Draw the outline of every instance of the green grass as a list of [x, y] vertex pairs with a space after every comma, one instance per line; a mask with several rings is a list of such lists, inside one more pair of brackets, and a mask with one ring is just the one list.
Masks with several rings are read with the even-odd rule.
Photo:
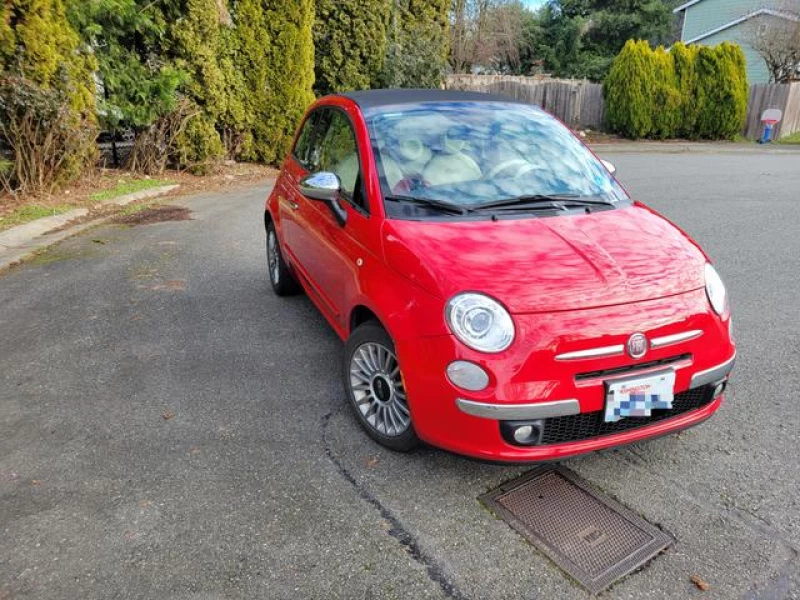
[[792, 145], [800, 145], [800, 131], [794, 133], [787, 136], [781, 138], [777, 143], [781, 144]]
[[139, 179], [117, 184], [116, 186], [110, 189], [94, 193], [89, 198], [95, 202], [100, 202], [112, 199], [121, 196], [153, 188], [173, 184], [170, 180], [148, 179]]
[[38, 219], [63, 213], [75, 207], [67, 205], [51, 206], [27, 205], [15, 209], [12, 213], [0, 218], [0, 230], [24, 224]]

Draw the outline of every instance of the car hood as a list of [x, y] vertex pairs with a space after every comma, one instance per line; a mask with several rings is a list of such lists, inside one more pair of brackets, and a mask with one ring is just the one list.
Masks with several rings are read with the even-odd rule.
[[704, 287], [703, 266], [707, 259], [698, 246], [670, 222], [644, 206], [637, 204], [629, 207], [586, 214], [572, 214], [555, 217], [468, 221], [419, 221], [387, 220], [383, 228], [384, 249], [388, 265], [428, 291], [446, 299], [462, 291], [478, 291], [491, 295], [507, 306], [512, 313], [547, 312], [621, 304], [659, 298]]

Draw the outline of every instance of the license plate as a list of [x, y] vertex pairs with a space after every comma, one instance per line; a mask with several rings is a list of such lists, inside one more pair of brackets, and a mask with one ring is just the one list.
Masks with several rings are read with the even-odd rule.
[[652, 415], [652, 410], [671, 409], [674, 396], [675, 370], [668, 370], [644, 377], [629, 378], [606, 381], [606, 403], [604, 417], [605, 422], [615, 422], [627, 417], [648, 417]]

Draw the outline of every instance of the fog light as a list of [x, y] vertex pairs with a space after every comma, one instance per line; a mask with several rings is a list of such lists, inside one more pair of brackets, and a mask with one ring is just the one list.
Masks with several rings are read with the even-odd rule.
[[503, 439], [508, 443], [517, 446], [532, 446], [541, 444], [543, 437], [545, 425], [545, 420], [520, 421], [500, 421], [500, 429]]
[[524, 425], [515, 429], [513, 434], [516, 441], [522, 444], [526, 443], [530, 438], [533, 432], [533, 427], [530, 425]]
[[489, 383], [489, 376], [481, 367], [471, 362], [458, 360], [453, 362], [447, 367], [446, 372], [449, 379], [453, 384], [463, 389], [473, 391], [479, 391], [485, 389]]
[[727, 382], [723, 381], [716, 386], [714, 390], [713, 397], [716, 398], [723, 394], [724, 391], [726, 387], [726, 383]]

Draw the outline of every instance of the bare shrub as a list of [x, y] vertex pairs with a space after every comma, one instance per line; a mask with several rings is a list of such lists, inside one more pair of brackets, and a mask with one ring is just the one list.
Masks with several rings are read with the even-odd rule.
[[96, 146], [97, 128], [93, 118], [75, 111], [71, 106], [65, 94], [56, 90], [43, 88], [22, 77], [7, 77], [0, 80], [0, 134], [11, 152], [13, 164], [10, 168], [0, 170], [0, 183], [9, 193], [23, 195], [47, 195], [56, 190], [59, 185], [77, 177], [85, 167], [96, 159]]
[[199, 108], [185, 97], [178, 101], [176, 108], [168, 114], [158, 118], [154, 123], [136, 133], [134, 145], [128, 158], [126, 167], [132, 171], [149, 175], [157, 175], [163, 173], [176, 155], [178, 142], [190, 121], [200, 113]]

